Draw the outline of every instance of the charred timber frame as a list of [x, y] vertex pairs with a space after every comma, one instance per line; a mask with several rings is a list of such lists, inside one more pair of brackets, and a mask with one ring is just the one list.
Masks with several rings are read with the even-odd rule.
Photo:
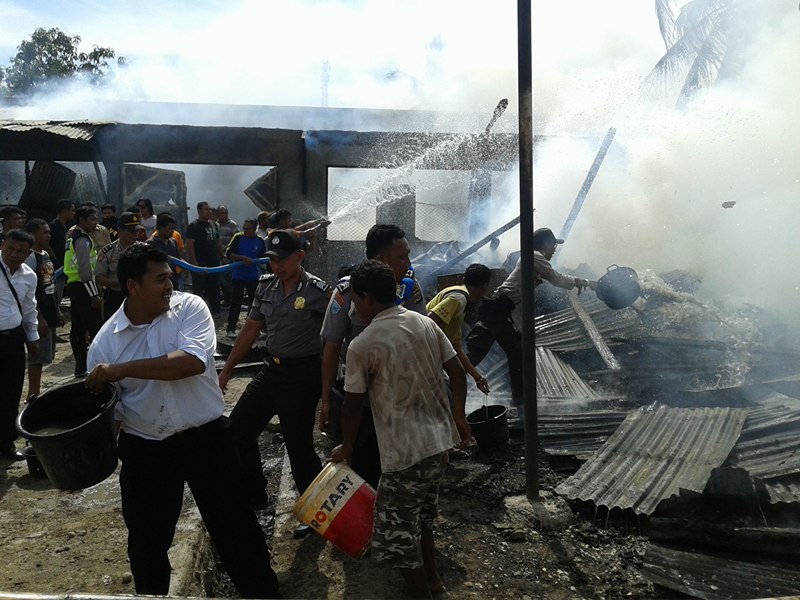
[[590, 339], [608, 368], [612, 370], [617, 371], [621, 369], [620, 364], [609, 348], [595, 324], [582, 304], [575, 294], [569, 293], [569, 299], [570, 305], [586, 330]]

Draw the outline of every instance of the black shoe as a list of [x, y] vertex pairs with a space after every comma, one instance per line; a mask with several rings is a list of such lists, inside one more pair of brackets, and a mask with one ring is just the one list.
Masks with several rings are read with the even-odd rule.
[[298, 526], [293, 532], [293, 539], [301, 539], [312, 533], [311, 527], [303, 524]]
[[20, 461], [25, 460], [25, 456], [13, 446], [11, 446], [5, 450], [0, 453], [0, 458], [7, 460], [15, 461]]

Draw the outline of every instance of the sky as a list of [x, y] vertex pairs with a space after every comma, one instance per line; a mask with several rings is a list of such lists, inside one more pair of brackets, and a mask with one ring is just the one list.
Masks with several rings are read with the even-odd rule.
[[[800, 271], [793, 264], [800, 251], [800, 175], [794, 159], [800, 143], [800, 115], [795, 84], [800, 78], [800, 11], [786, 2], [753, 2], [758, 11], [741, 22], [754, 33], [738, 76], [708, 91], [683, 111], [674, 110], [674, 98], [644, 99], [636, 90], [664, 52], [653, 3], [645, 0], [567, 0], [560, 2], [533, 2], [534, 100], [536, 132], [550, 137], [536, 148], [534, 198], [536, 225], [560, 230], [608, 127], [616, 127], [617, 134], [567, 242], [557, 253], [558, 264], [566, 268], [585, 263], [600, 274], [612, 263], [657, 271], [689, 269], [701, 276], [706, 290], [718, 297], [742, 298], [792, 315], [800, 299]], [[508, 113], [496, 126], [498, 131], [516, 131], [516, 3], [508, 0], [286, 1], [265, 0], [96, 2], [0, 0], [0, 64], [7, 64], [17, 44], [37, 27], [58, 27], [92, 45], [112, 46], [130, 66], [119, 74], [108, 93], [114, 98], [177, 102], [320, 106], [322, 61], [330, 63], [329, 105], [335, 107], [414, 109], [490, 114], [500, 98], [510, 98]], [[73, 90], [29, 115], [44, 118], [91, 118], [92, 102], [81, 90]], [[517, 215], [518, 195], [513, 173], [499, 180], [487, 226], [502, 224]]]

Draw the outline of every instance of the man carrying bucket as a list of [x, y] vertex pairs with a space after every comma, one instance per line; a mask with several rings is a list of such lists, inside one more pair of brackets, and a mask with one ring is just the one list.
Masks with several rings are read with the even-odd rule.
[[[320, 419], [320, 431], [332, 434], [336, 440], [340, 432], [329, 430], [331, 413], [339, 413], [344, 395], [344, 372], [346, 368], [346, 355], [349, 344], [365, 327], [366, 323], [357, 313], [351, 302], [350, 277], [345, 275], [338, 283], [326, 310], [321, 332], [324, 343], [322, 369], [322, 385]], [[391, 224], [375, 224], [366, 235], [366, 257], [385, 263], [392, 269], [398, 287], [402, 286], [411, 266], [409, 255], [411, 250], [403, 229]], [[377, 487], [381, 472], [379, 451], [370, 410], [369, 403], [365, 400], [359, 435], [354, 447], [351, 467], [374, 488]], [[419, 284], [415, 281], [408, 298], [400, 297], [395, 300], [408, 309], [424, 315], [426, 311], [425, 299]]]
[[469, 360], [462, 348], [462, 330], [468, 306], [478, 304], [487, 293], [491, 278], [491, 270], [483, 264], [473, 263], [465, 270], [462, 285], [448, 287], [440, 291], [426, 306], [429, 318], [433, 319], [442, 330], [453, 345], [459, 359], [466, 372], [473, 378], [478, 389], [485, 394], [489, 393], [488, 381]]
[[[448, 450], [461, 439], [462, 443], [470, 439], [470, 430], [465, 418], [466, 376], [454, 350], [441, 330], [431, 319], [396, 305], [395, 276], [386, 264], [370, 259], [358, 267], [351, 276], [351, 298], [356, 310], [367, 326], [348, 348], [345, 381], [346, 398], [342, 408], [343, 443], [334, 449], [330, 460], [337, 462], [350, 460], [361, 420], [362, 402], [369, 397], [381, 458], [382, 473], [377, 491], [371, 552], [376, 560], [398, 567], [415, 597], [425, 597], [445, 591], [436, 568], [431, 524], [437, 513], [439, 483], [443, 475]], [[450, 376], [454, 404], [452, 412], [445, 387], [442, 369]]]
[[252, 509], [248, 506], [232, 435], [223, 414], [224, 402], [217, 380], [214, 357], [216, 339], [213, 319], [204, 301], [193, 294], [173, 292], [167, 254], [147, 244], [133, 244], [120, 255], [117, 273], [125, 298], [122, 306], [101, 328], [89, 349], [87, 388], [99, 394], [108, 382], [116, 382], [121, 397], [117, 409], [121, 424], [117, 451], [122, 464], [120, 479], [123, 516], [128, 530], [128, 554], [137, 594], [168, 595], [171, 569], [168, 554], [182, 506], [185, 482], [187, 482], [213, 543], [241, 598], [272, 598], [278, 595], [278, 580], [270, 565], [270, 556], [263, 533]]

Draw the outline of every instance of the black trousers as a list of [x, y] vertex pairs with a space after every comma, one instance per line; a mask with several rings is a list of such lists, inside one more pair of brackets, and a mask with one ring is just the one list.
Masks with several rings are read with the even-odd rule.
[[125, 297], [122, 293], [111, 289], [106, 289], [104, 292], [102, 315], [103, 322], [107, 321], [121, 306]]
[[253, 300], [258, 281], [248, 281], [232, 279], [231, 284], [231, 292], [227, 331], [235, 331], [240, 314], [241, 306], [244, 296], [244, 292], [247, 291], [247, 312], [249, 313]]
[[[363, 406], [358, 433], [353, 448], [353, 453], [351, 459], [351, 468], [376, 490], [382, 472], [381, 468], [380, 455], [372, 412], [370, 406]], [[337, 380], [332, 389], [331, 410], [329, 426], [331, 436], [340, 441], [343, 437], [341, 425], [341, 410], [345, 397], [344, 380]]]
[[212, 314], [215, 315], [220, 312], [220, 282], [218, 273], [192, 272], [192, 287], [195, 294], [201, 296], [206, 302]]
[[0, 452], [11, 448], [17, 437], [16, 420], [23, 389], [26, 364], [26, 356], [25, 343], [27, 338], [23, 326], [0, 332], [0, 382], [3, 382], [0, 386]]
[[239, 594], [245, 598], [271, 598], [277, 594], [278, 580], [270, 565], [270, 556], [263, 533], [254, 513], [246, 503], [231, 432], [225, 417], [171, 436], [161, 441], [151, 441], [121, 431], [119, 441], [119, 455], [122, 462], [120, 477], [123, 516], [128, 530], [128, 553], [137, 594], [162, 595], [168, 594], [171, 568], [168, 555], [183, 502], [184, 482], [188, 484], [212, 541]]
[[87, 332], [91, 339], [95, 336], [102, 324], [102, 317], [99, 309], [94, 309], [91, 304], [91, 299], [83, 284], [79, 282], [68, 283], [66, 289], [70, 302], [70, 317], [71, 321], [70, 342], [76, 365], [76, 372], [82, 372], [86, 371], [87, 352], [88, 346], [86, 338]]
[[258, 445], [258, 438], [270, 420], [278, 414], [294, 480], [298, 491], [302, 494], [321, 470], [322, 466], [313, 444], [313, 432], [321, 388], [321, 358], [317, 355], [308, 357], [282, 360], [278, 365], [270, 358], [246, 388], [230, 415], [230, 420], [244, 469], [249, 496], [253, 496], [263, 492], [266, 485]]
[[500, 294], [492, 298], [485, 299], [482, 303], [479, 310], [479, 320], [470, 332], [466, 340], [467, 354], [472, 364], [476, 366], [482, 361], [496, 340], [507, 356], [511, 381], [513, 403], [520, 406], [523, 400], [522, 385], [522, 346], [521, 333], [514, 328], [511, 315], [515, 307], [512, 301]]

